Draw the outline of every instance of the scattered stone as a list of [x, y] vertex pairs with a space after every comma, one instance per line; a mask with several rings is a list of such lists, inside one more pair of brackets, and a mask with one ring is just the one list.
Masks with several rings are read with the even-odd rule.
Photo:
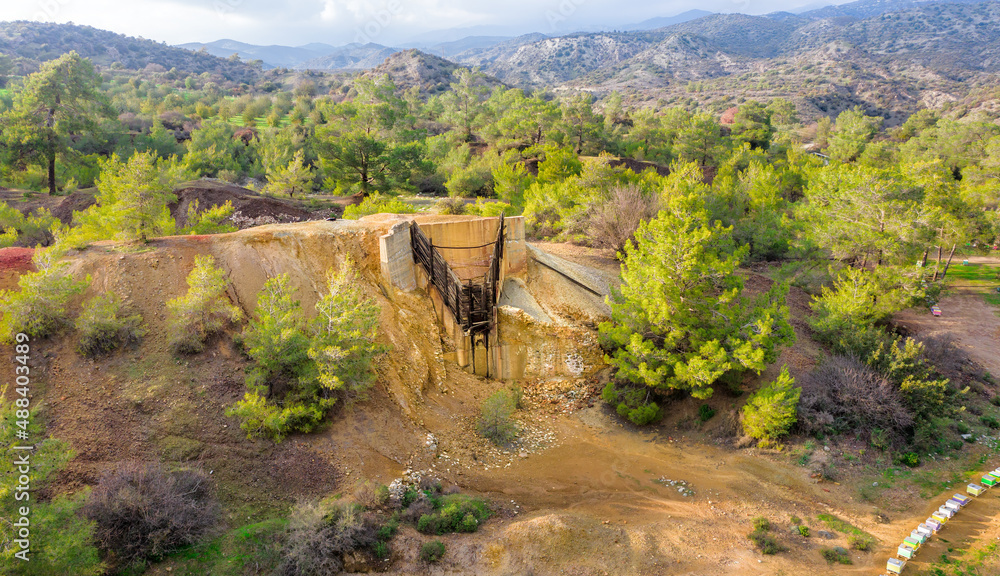
[[676, 488], [681, 495], [687, 497], [694, 497], [695, 492], [686, 481], [680, 480], [672, 480], [665, 477], [661, 477], [658, 479], [652, 481], [663, 486]]
[[827, 531], [819, 530], [821, 531], [817, 531], [817, 535], [825, 539], [836, 539], [837, 537], [834, 533]]

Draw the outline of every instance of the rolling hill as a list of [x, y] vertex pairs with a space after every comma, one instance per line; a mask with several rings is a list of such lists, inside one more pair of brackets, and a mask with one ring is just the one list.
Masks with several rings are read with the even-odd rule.
[[190, 74], [212, 73], [235, 82], [253, 82], [258, 72], [246, 63], [224, 59], [205, 53], [186, 50], [150, 40], [127, 36], [87, 26], [21, 21], [0, 22], [0, 52], [22, 59], [19, 64], [22, 73], [31, 72], [42, 62], [57, 58], [63, 54], [74, 50], [82, 56], [90, 59], [97, 65], [109, 67], [116, 64], [128, 69], [142, 69], [151, 64], [162, 66], [168, 70], [174, 68]]

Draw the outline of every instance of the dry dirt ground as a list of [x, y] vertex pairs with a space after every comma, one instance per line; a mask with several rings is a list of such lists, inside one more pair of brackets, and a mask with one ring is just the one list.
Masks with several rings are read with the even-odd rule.
[[[54, 491], [74, 491], [94, 483], [101, 473], [131, 459], [201, 467], [214, 477], [231, 528], [284, 513], [295, 501], [348, 492], [365, 479], [386, 483], [410, 471], [421, 471], [491, 499], [499, 513], [476, 534], [444, 536], [448, 551], [440, 564], [429, 566], [416, 559], [420, 544], [429, 538], [405, 528], [395, 540], [389, 574], [578, 575], [776, 575], [879, 574], [896, 543], [946, 498], [943, 494], [889, 518], [877, 519], [873, 505], [858, 501], [850, 487], [822, 481], [781, 453], [732, 448], [732, 441], [720, 441], [735, 426], [729, 414], [743, 399], [719, 393], [709, 402], [720, 412], [704, 431], [693, 424], [699, 402], [679, 402], [666, 407], [671, 416], [660, 426], [642, 430], [625, 425], [595, 397], [604, 376], [599, 371], [578, 377], [524, 381], [527, 408], [517, 414], [526, 432], [520, 445], [505, 451], [476, 436], [473, 427], [481, 401], [503, 384], [472, 376], [443, 359], [448, 343], [434, 320], [429, 299], [421, 293], [403, 294], [379, 285], [377, 238], [383, 228], [351, 222], [313, 222], [256, 228], [222, 236], [158, 238], [142, 252], [123, 253], [106, 243], [69, 256], [76, 276], [92, 275], [91, 293], [113, 289], [145, 317], [151, 336], [137, 349], [92, 363], [75, 354], [73, 332], [34, 348], [49, 434], [69, 442], [78, 455], [58, 478]], [[361, 267], [363, 289], [382, 306], [381, 338], [395, 350], [378, 362], [380, 381], [368, 400], [339, 410], [323, 432], [290, 437], [280, 444], [248, 440], [223, 410], [242, 396], [245, 360], [224, 336], [198, 356], [178, 360], [169, 353], [164, 336], [166, 300], [184, 293], [184, 280], [197, 254], [212, 254], [229, 274], [232, 300], [252, 314], [254, 296], [268, 276], [288, 272], [306, 310], [315, 302], [326, 270], [350, 254]], [[872, 553], [852, 552], [852, 566], [829, 566], [818, 553], [820, 546], [847, 545], [843, 533], [830, 540], [815, 537], [820, 513], [832, 513], [875, 535], [880, 542]], [[996, 538], [1000, 495], [981, 498], [948, 527], [948, 540], [930, 545], [927, 560], [967, 538]], [[801, 343], [783, 352], [780, 362], [799, 372], [813, 366], [819, 351], [802, 332], [807, 296], [794, 291], [789, 301]], [[755, 516], [768, 516], [787, 552], [774, 556], [760, 555], [746, 538]], [[14, 286], [18, 273], [28, 268], [24, 252], [0, 251], [2, 288]], [[615, 261], [603, 255], [548, 246], [555, 253], [611, 271]], [[194, 574], [178, 559], [154, 566], [152, 576]], [[812, 538], [793, 537], [788, 531], [792, 514], [814, 529]], [[751, 288], [764, 290], [770, 281], [752, 275]], [[551, 313], [572, 318], [574, 311], [553, 305]], [[528, 286], [546, 281], [529, 272]], [[552, 305], [541, 290], [540, 304]]]
[[[972, 286], [965, 282], [956, 281], [961, 287], [953, 288], [938, 302], [943, 314], [937, 318], [924, 309], [912, 309], [904, 312], [896, 317], [896, 321], [912, 331], [931, 336], [946, 336], [956, 340], [965, 351], [994, 375], [1000, 375], [1000, 316], [996, 307], [990, 305], [982, 298], [986, 288]], [[1000, 268], [1000, 258], [990, 257], [975, 256], [967, 258], [971, 263], [987, 265]]]

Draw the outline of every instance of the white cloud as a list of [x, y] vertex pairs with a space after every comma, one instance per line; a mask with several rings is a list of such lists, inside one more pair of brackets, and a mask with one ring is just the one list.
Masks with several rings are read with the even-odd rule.
[[321, 20], [328, 22], [333, 21], [337, 19], [337, 11], [336, 4], [335, 0], [324, 0], [324, 4], [323, 9], [320, 15]]

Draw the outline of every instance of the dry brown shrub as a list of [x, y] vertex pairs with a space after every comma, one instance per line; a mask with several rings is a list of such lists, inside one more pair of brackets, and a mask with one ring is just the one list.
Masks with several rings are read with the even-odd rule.
[[89, 496], [83, 510], [87, 518], [95, 522], [94, 536], [99, 546], [113, 555], [114, 559], [122, 566], [132, 565], [149, 558], [159, 558], [182, 547], [195, 544], [208, 534], [216, 522], [219, 514], [219, 507], [213, 496], [205, 474], [194, 470], [183, 470], [167, 473], [159, 465], [128, 463], [104, 474]]
[[913, 416], [906, 406], [899, 390], [885, 377], [855, 358], [843, 356], [835, 356], [798, 380], [803, 390], [798, 407], [800, 428], [809, 433], [844, 433], [854, 431], [866, 434], [877, 428], [888, 432], [892, 441], [898, 443], [904, 439], [904, 431], [914, 423]]
[[631, 238], [632, 239], [641, 222], [655, 217], [659, 208], [658, 198], [654, 195], [645, 195], [638, 185], [630, 184], [612, 187], [609, 198], [605, 203], [596, 203], [590, 209], [588, 230], [593, 243], [600, 247], [610, 248], [620, 253]]

